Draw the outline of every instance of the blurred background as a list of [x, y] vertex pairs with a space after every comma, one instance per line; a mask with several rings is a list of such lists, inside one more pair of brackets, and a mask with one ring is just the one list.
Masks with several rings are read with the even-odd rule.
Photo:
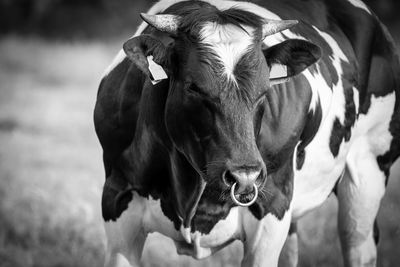
[[[116, 1], [98, 0], [0, 0], [0, 267], [59, 267], [102, 266], [104, 255], [104, 235], [100, 210], [100, 199], [104, 178], [100, 146], [95, 135], [92, 119], [92, 114], [99, 82], [103, 71], [126, 40], [134, 33], [139, 22], [139, 13], [150, 7], [153, 1], [123, 0]], [[340, 247], [336, 231], [337, 200], [332, 196], [323, 206], [305, 217], [300, 223], [300, 266], [342, 266]], [[378, 217], [381, 230], [381, 241], [379, 247], [379, 266], [400, 266], [400, 164], [396, 163]], [[243, 252], [238, 243], [199, 263], [185, 256], [177, 257], [172, 241], [153, 233], [146, 244], [143, 258], [144, 266], [210, 266], [237, 266]], [[366, 1], [389, 28], [397, 43], [400, 44], [400, 1], [392, 0]]]

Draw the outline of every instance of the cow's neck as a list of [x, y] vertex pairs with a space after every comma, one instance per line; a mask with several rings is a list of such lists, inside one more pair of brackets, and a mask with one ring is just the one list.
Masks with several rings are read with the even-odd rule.
[[161, 200], [161, 206], [163, 213], [174, 223], [176, 230], [182, 226], [188, 228], [194, 215], [199, 200], [204, 189], [204, 183], [202, 179], [189, 163], [185, 157], [173, 147], [172, 143], [169, 139], [163, 121], [164, 105], [160, 105], [161, 102], [165, 103], [167, 92], [167, 88], [160, 86], [158, 88], [152, 87], [143, 89], [142, 101], [146, 101], [146, 108], [144, 108], [139, 116], [134, 139], [131, 144], [124, 152], [120, 161], [120, 167], [130, 186], [142, 196]]
[[170, 154], [171, 166], [171, 174], [169, 177], [171, 185], [171, 189], [174, 199], [176, 211], [181, 218], [184, 228], [189, 228], [193, 217], [196, 211], [197, 206], [204, 190], [205, 184], [204, 180], [200, 177], [193, 167], [189, 163], [183, 155], [176, 150], [173, 150]]

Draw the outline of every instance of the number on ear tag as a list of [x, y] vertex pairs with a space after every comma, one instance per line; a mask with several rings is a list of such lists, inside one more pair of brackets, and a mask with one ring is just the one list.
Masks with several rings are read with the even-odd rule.
[[160, 82], [161, 80], [169, 78], [168, 77], [166, 73], [162, 67], [153, 61], [153, 56], [148, 56], [147, 58], [149, 65], [149, 69], [151, 76], [150, 78], [153, 85], [154, 85]]

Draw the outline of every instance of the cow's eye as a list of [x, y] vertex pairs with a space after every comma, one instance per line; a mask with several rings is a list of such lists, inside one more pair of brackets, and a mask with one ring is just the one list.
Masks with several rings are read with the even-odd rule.
[[266, 93], [268, 92], [265, 92], [261, 94], [254, 102], [254, 108], [256, 108], [263, 103], [266, 98]]
[[204, 92], [203, 90], [193, 83], [189, 85], [187, 89], [189, 93], [199, 96], [204, 96], [202, 97], [208, 96]]

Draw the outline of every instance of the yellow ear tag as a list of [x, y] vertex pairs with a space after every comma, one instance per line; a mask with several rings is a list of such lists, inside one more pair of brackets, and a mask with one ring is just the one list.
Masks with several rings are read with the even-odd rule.
[[153, 56], [148, 56], [147, 58], [149, 65], [148, 69], [149, 69], [151, 76], [150, 78], [153, 85], [154, 85], [160, 82], [161, 80], [169, 78], [168, 77], [166, 73], [162, 67], [153, 61]]

